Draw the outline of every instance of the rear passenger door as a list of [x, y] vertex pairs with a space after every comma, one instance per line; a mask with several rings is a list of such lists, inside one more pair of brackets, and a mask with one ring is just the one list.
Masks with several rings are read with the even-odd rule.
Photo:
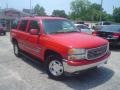
[[21, 19], [20, 24], [18, 28], [18, 38], [17, 36], [18, 40], [18, 44], [21, 49], [26, 51], [27, 48], [25, 47], [26, 45], [27, 34], [28, 24], [28, 20], [22, 20]]

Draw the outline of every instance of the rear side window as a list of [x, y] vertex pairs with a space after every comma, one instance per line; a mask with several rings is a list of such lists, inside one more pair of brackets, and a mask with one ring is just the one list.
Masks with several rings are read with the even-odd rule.
[[27, 25], [28, 21], [29, 20], [22, 20], [20, 24], [19, 30], [22, 31], [24, 31], [25, 33]]
[[37, 29], [39, 33], [40, 29], [40, 28], [37, 21], [32, 20], [30, 23], [29, 30], [28, 31], [29, 33], [30, 29]]
[[11, 27], [12, 29], [16, 29], [18, 24], [19, 20], [14, 20]]

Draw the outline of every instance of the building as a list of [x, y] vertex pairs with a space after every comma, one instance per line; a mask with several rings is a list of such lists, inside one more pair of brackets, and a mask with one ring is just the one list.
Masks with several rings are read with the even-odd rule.
[[35, 14], [33, 9], [23, 9], [23, 12], [30, 14], [33, 14], [31, 15]]
[[14, 20], [21, 18], [19, 17], [31, 16], [29, 14], [15, 9], [11, 8], [6, 8], [8, 9], [1, 9], [0, 12], [0, 24], [2, 24], [6, 29], [8, 32], [11, 28], [11, 24], [12, 24]]

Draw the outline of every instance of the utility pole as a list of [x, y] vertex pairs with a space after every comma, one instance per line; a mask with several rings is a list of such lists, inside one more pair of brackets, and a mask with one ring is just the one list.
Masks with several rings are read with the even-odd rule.
[[114, 12], [115, 7], [113, 4], [113, 10]]
[[6, 3], [6, 9], [8, 9], [8, 3]]
[[101, 5], [100, 16], [100, 23], [102, 20], [102, 12], [103, 0], [101, 0]]
[[32, 9], [31, 0], [30, 1], [30, 15], [32, 15]]
[[30, 11], [31, 9], [31, 0], [30, 1]]

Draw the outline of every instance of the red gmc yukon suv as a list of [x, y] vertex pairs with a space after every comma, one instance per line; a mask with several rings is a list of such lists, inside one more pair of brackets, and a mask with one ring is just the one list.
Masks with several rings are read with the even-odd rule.
[[108, 41], [105, 40], [99, 37], [86, 34], [82, 33], [80, 33], [70, 21], [64, 18], [56, 17], [24, 17], [19, 20], [17, 25], [11, 30], [11, 39], [14, 49], [14, 53], [16, 56], [20, 56], [20, 53], [24, 51], [32, 56], [37, 58], [43, 62], [44, 62], [46, 69], [47, 72], [50, 77], [55, 79], [60, 78], [64, 76], [66, 72], [69, 73], [75, 73], [82, 70], [86, 70], [90, 68], [95, 68], [93, 67], [101, 66], [101, 64], [106, 64], [108, 60], [109, 55], [110, 57], [109, 45]]

